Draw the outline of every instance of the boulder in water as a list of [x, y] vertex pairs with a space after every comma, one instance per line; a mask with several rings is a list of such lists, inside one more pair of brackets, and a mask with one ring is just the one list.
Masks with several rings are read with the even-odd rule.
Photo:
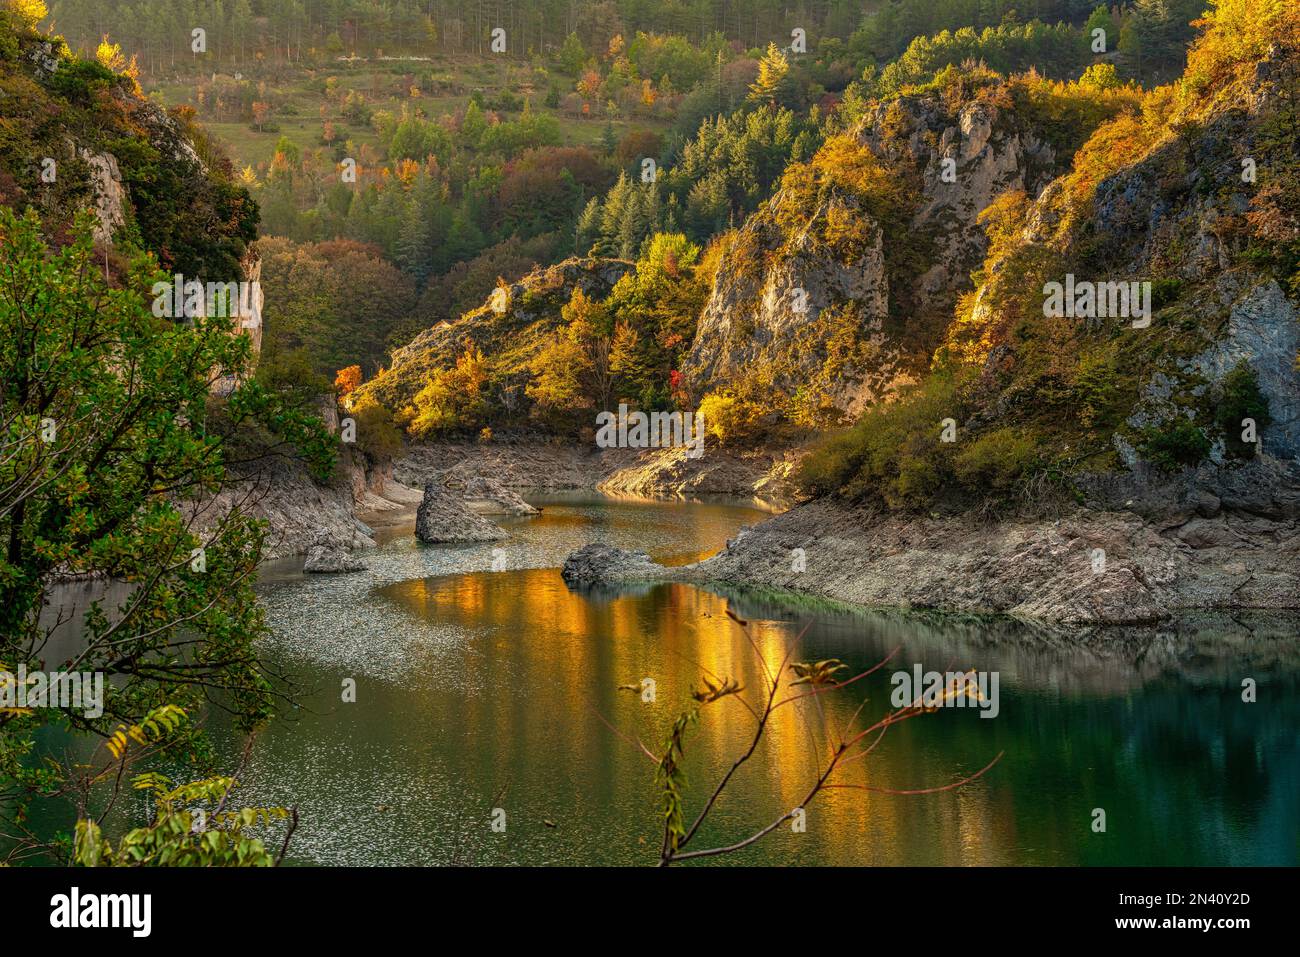
[[366, 564], [355, 558], [345, 548], [319, 543], [309, 547], [303, 569], [305, 573], [336, 573], [362, 571], [367, 568]]
[[506, 533], [493, 523], [472, 511], [465, 499], [439, 482], [430, 482], [425, 485], [422, 500], [417, 510], [415, 534], [419, 540], [428, 543], [461, 543], [494, 541], [506, 538]]
[[569, 586], [585, 586], [640, 581], [655, 581], [665, 578], [665, 569], [652, 561], [646, 553], [626, 550], [598, 542], [586, 545], [569, 555], [562, 568], [562, 578]]

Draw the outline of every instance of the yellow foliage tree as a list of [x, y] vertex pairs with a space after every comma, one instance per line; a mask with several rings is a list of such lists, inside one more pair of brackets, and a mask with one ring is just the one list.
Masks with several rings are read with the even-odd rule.
[[487, 363], [481, 351], [475, 347], [467, 347], [454, 366], [437, 372], [416, 396], [414, 402], [414, 412], [408, 431], [417, 438], [436, 433], [471, 428], [479, 425], [487, 409], [486, 398], [482, 392], [488, 378]]
[[41, 0], [4, 0], [4, 9], [8, 10], [16, 19], [19, 25], [32, 29], [48, 15], [48, 9], [46, 3]]
[[789, 73], [789, 62], [784, 52], [773, 42], [769, 44], [760, 62], [758, 76], [749, 89], [749, 100], [776, 104], [782, 86]]

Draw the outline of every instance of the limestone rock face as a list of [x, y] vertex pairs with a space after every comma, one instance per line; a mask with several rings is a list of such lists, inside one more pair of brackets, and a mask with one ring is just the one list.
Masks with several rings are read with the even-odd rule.
[[1275, 279], [1229, 273], [1216, 282], [1219, 297], [1218, 306], [1228, 311], [1228, 327], [1224, 336], [1188, 364], [1189, 369], [1213, 382], [1220, 381], [1241, 362], [1247, 363], [1255, 374], [1259, 389], [1268, 402], [1271, 420], [1261, 437], [1263, 450], [1282, 459], [1294, 459], [1300, 452], [1300, 372], [1295, 364], [1300, 348], [1300, 316]]
[[[1026, 250], [1048, 250], [1063, 257], [1057, 281], [1074, 272], [1082, 281], [1151, 283], [1151, 311], [1146, 324], [1124, 329], [1134, 316], [1089, 319], [1086, 334], [1094, 342], [1125, 334], [1125, 354], [1149, 349], [1152, 358], [1127, 372], [1109, 372], [1125, 398], [1122, 424], [1103, 437], [1116, 455], [1096, 468], [1123, 467], [1125, 474], [1071, 476], [1093, 505], [1131, 509], [1155, 522], [1186, 522], [1194, 512], [1208, 518], [1220, 507], [1274, 517], [1293, 514], [1297, 490], [1296, 458], [1300, 451], [1300, 373], [1294, 360], [1300, 348], [1300, 313], [1281, 276], [1247, 255], [1262, 197], [1256, 185], [1242, 180], [1242, 157], [1266, 153], [1272, 98], [1282, 93], [1268, 78], [1290, 56], [1279, 47], [1257, 66], [1255, 78], [1240, 77], [1220, 92], [1187, 133], [1156, 138], [1098, 179], [1085, 205], [1080, 205], [1078, 174], [1058, 178], [1041, 190], [1029, 208], [1017, 242], [1005, 245], [1005, 257], [987, 264], [969, 316], [954, 324], [949, 337], [962, 351], [981, 338], [969, 354], [983, 363], [983, 382], [991, 387], [980, 419], [1013, 421], [1027, 381], [1016, 368], [1033, 368], [1032, 350], [1018, 347], [1013, 310], [1004, 309], [1009, 289], [998, 289], [1003, 278], [1019, 276]], [[1218, 420], [1224, 384], [1241, 365], [1248, 367], [1268, 408], [1269, 424], [1259, 426], [1257, 454], [1244, 460], [1226, 446], [1236, 428]], [[1189, 422], [1200, 429], [1210, 448], [1204, 461], [1177, 476], [1161, 475], [1149, 466], [1151, 440]]]
[[[1296, 309], [1276, 279], [1242, 262], [1234, 227], [1249, 210], [1254, 187], [1241, 181], [1239, 156], [1249, 154], [1258, 132], [1258, 119], [1250, 112], [1264, 103], [1243, 98], [1233, 108], [1215, 112], [1199, 126], [1195, 138], [1185, 142], [1174, 138], [1098, 184], [1090, 224], [1115, 260], [1123, 264], [1119, 273], [1139, 279], [1174, 275], [1184, 287], [1172, 319], [1202, 330], [1209, 341], [1198, 353], [1178, 359], [1151, 377], [1128, 424], [1137, 429], [1168, 424], [1177, 416], [1192, 417], [1187, 401], [1179, 402], [1180, 387], [1194, 401], [1204, 400], [1241, 361], [1250, 367], [1269, 406], [1271, 424], [1260, 435], [1263, 452], [1289, 460], [1300, 452], [1300, 376], [1294, 360], [1300, 345], [1300, 325]], [[1031, 218], [1035, 235], [1025, 237], [1037, 243], [1059, 242], [1060, 216], [1047, 210], [1056, 205], [1053, 191], [1044, 191]], [[1138, 454], [1117, 435], [1115, 445], [1126, 467], [1134, 467]], [[1171, 321], [1157, 317], [1151, 335], [1160, 335]], [[1220, 448], [1211, 455], [1216, 464], [1223, 464]]]
[[916, 283], [914, 307], [926, 316], [945, 323], [951, 318], [958, 294], [970, 286], [969, 273], [981, 264], [987, 251], [987, 238], [977, 216], [1005, 191], [1022, 190], [1034, 197], [1060, 172], [1055, 151], [1011, 111], [1005, 111], [988, 102], [979, 101], [963, 105], [955, 116], [931, 96], [908, 96], [900, 99], [911, 132], [904, 142], [883, 135], [889, 124], [889, 106], [879, 105], [858, 133], [861, 141], [876, 154], [920, 170], [918, 189], [922, 199], [908, 231], [931, 237], [933, 244], [927, 268]]
[[422, 500], [417, 510], [415, 534], [419, 540], [428, 543], [459, 543], [496, 541], [506, 538], [506, 533], [493, 523], [472, 511], [465, 499], [441, 483], [430, 482], [425, 485]]
[[[858, 148], [901, 178], [916, 204], [904, 234], [887, 234], [855, 195], [834, 188], [815, 209], [795, 209], [793, 193], [780, 189], [739, 231], [723, 254], [683, 372], [697, 393], [715, 389], [761, 371], [786, 396], [812, 388], [847, 419], [911, 381], [923, 370], [952, 315], [958, 296], [971, 287], [970, 273], [982, 263], [988, 243], [977, 216], [1005, 191], [1021, 188], [1033, 196], [1061, 172], [1056, 155], [1015, 113], [985, 102], [968, 103], [955, 111], [933, 94], [903, 96], [868, 113], [854, 135]], [[864, 242], [843, 242], [843, 224], [848, 222], [869, 238]], [[905, 245], [921, 260], [919, 266], [903, 263]]]
[[313, 546], [324, 545], [336, 550], [374, 547], [375, 542], [355, 525], [353, 499], [349, 488], [340, 484], [317, 484], [298, 462], [273, 461], [248, 474], [236, 474], [233, 481], [218, 493], [199, 502], [185, 501], [177, 503], [183, 513], [194, 521], [196, 529], [207, 531], [215, 528], [228, 512], [236, 508], [253, 517], [266, 521], [270, 530], [263, 551], [264, 559], [277, 559], [307, 553]]
[[[883, 330], [890, 306], [882, 232], [852, 196], [836, 196], [808, 214], [805, 228], [788, 238], [772, 216], [787, 198], [779, 191], [764, 211], [748, 220], [719, 267], [682, 372], [699, 392], [741, 378], [754, 369], [770, 369], [777, 389], [790, 394], [815, 375], [827, 358], [827, 345], [834, 332], [831, 309], [849, 307], [840, 321], [850, 325], [852, 334], [873, 354], [871, 365], [856, 365], [825, 385], [838, 408], [851, 414], [887, 390], [899, 372], [897, 349], [889, 344]], [[845, 258], [829, 255], [817, 238], [832, 217], [846, 216], [870, 223], [871, 241]]]
[[94, 238], [97, 243], [109, 243], [117, 229], [125, 223], [124, 208], [126, 197], [116, 158], [110, 153], [96, 153], [82, 147], [78, 152], [89, 167], [97, 221], [94, 230]]
[[694, 566], [659, 569], [658, 580], [698, 580], [788, 589], [868, 606], [1005, 614], [1028, 620], [1073, 626], [1150, 624], [1182, 609], [1300, 608], [1300, 529], [1294, 519], [1273, 520], [1226, 513], [1212, 521], [1200, 517], [1162, 528], [1130, 512], [1080, 510], [1056, 520], [1007, 519], [990, 524], [963, 517], [940, 518], [880, 513], [821, 500], [798, 507], [741, 533], [719, 554]]

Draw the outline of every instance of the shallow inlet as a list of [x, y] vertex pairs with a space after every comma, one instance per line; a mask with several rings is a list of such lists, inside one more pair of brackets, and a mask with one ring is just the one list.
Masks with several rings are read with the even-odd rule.
[[[653, 764], [609, 725], [657, 750], [706, 669], [757, 690], [760, 678], [754, 649], [725, 614], [727, 607], [750, 621], [758, 650], [775, 665], [792, 636], [808, 625], [799, 659], [841, 658], [858, 672], [898, 649], [889, 667], [850, 688], [781, 710], [759, 752], [736, 778], [694, 847], [731, 843], [776, 818], [801, 800], [835, 733], [861, 704], [869, 720], [888, 711], [893, 671], [973, 669], [1000, 672], [999, 716], [985, 721], [976, 709], [942, 709], [893, 728], [869, 758], [844, 769], [842, 782], [891, 789], [925, 789], [964, 778], [1005, 752], [989, 774], [954, 791], [910, 796], [851, 789], [823, 793], [807, 810], [806, 833], [783, 827], [743, 853], [713, 863], [924, 865], [1037, 864], [1294, 864], [1300, 861], [1300, 646], [1292, 620], [1199, 617], [1161, 630], [1078, 640], [1044, 635], [1005, 621], [836, 609], [802, 601], [663, 584], [609, 593], [574, 593], [557, 570], [568, 552], [594, 539], [646, 550], [657, 560], [683, 563], [710, 553], [763, 513], [738, 504], [614, 501], [586, 495], [529, 499], [545, 507], [541, 517], [503, 521], [512, 537], [504, 543], [458, 547], [420, 545], [400, 527], [367, 559], [371, 570], [354, 575], [301, 577], [291, 564], [270, 568], [260, 589], [275, 636], [265, 651], [309, 689], [300, 707], [258, 737], [241, 802], [297, 804], [303, 819], [290, 855], [295, 864], [650, 864], [660, 843]], [[734, 701], [708, 706], [687, 739], [688, 809], [694, 809], [753, 733], [750, 715]], [[656, 681], [654, 703], [617, 688], [648, 677]], [[233, 762], [241, 743], [217, 724], [216, 746]], [[1241, 702], [1243, 677], [1259, 682], [1259, 702]], [[357, 703], [340, 701], [345, 678], [357, 680]], [[1092, 832], [1092, 810], [1106, 809], [1107, 833]], [[506, 810], [505, 833], [490, 829], [494, 807]]]

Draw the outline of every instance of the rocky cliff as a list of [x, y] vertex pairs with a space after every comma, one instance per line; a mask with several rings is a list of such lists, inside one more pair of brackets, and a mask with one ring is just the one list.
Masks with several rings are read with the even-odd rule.
[[0, 202], [15, 208], [38, 210], [50, 236], [62, 236], [72, 216], [85, 209], [95, 214], [97, 242], [152, 251], [164, 270], [211, 282], [243, 279], [239, 264], [256, 233], [257, 210], [246, 190], [235, 184], [231, 163], [184, 110], [168, 112], [141, 95], [131, 75], [73, 55], [61, 38], [21, 30], [0, 41], [0, 103], [4, 103], [4, 122], [0, 134]]
[[[1035, 195], [1068, 166], [1069, 153], [1052, 144], [1024, 82], [980, 74], [979, 83], [968, 89], [941, 87], [876, 103], [852, 133], [832, 138], [809, 163], [792, 165], [771, 200], [729, 238], [684, 371], [697, 393], [759, 381], [764, 391], [851, 417], [922, 373], [989, 246], [978, 217], [999, 195], [1016, 190]], [[1076, 138], [1118, 106], [1118, 100], [1080, 118]]]
[[[725, 552], [691, 572], [708, 580], [767, 584], [864, 603], [1005, 613], [1072, 624], [1149, 622], [1190, 607], [1293, 609], [1300, 606], [1300, 469], [1297, 464], [1299, 242], [1300, 14], [1270, 7], [1277, 22], [1226, 31], [1215, 22], [1192, 52], [1185, 80], [1147, 95], [1141, 107], [1102, 126], [1074, 156], [1070, 170], [1033, 196], [1006, 194], [993, 212], [988, 256], [973, 294], [962, 300], [920, 388], [880, 408], [814, 458], [822, 497], [735, 539]], [[1150, 310], [1104, 311], [1083, 297], [1068, 315], [1048, 309], [1049, 286], [1067, 279], [1090, 295], [1106, 283], [1150, 284]]]
[[[935, 363], [980, 389], [965, 405], [964, 442], [993, 427], [1016, 425], [1078, 474], [1132, 470], [1145, 461], [1168, 473], [1191, 468], [1209, 480], [1258, 456], [1292, 462], [1300, 448], [1300, 378], [1295, 362], [1300, 343], [1293, 274], [1298, 191], [1294, 134], [1279, 141], [1276, 130], [1294, 125], [1300, 52], [1274, 45], [1260, 62], [1241, 63], [1217, 87], [1175, 105], [1153, 92], [1145, 117], [1123, 116], [1105, 127], [1076, 155], [1072, 170], [1001, 224], [1003, 240], [983, 267], [984, 280], [948, 331]], [[1150, 288], [1150, 314], [1044, 315], [1047, 285], [1067, 278], [1082, 288], [1121, 283]], [[1270, 472], [1284, 481], [1289, 469]]]
[[480, 348], [494, 372], [492, 377], [502, 394], [496, 397], [507, 411], [524, 405], [523, 389], [529, 378], [526, 368], [529, 360], [561, 324], [561, 310], [576, 289], [593, 298], [604, 299], [621, 277], [633, 268], [633, 263], [612, 259], [571, 259], [533, 272], [515, 282], [501, 285], [483, 305], [452, 322], [444, 322], [417, 335], [411, 342], [393, 352], [391, 365], [361, 387], [355, 399], [372, 398], [394, 412], [407, 406], [435, 372], [452, 365], [467, 348]]

